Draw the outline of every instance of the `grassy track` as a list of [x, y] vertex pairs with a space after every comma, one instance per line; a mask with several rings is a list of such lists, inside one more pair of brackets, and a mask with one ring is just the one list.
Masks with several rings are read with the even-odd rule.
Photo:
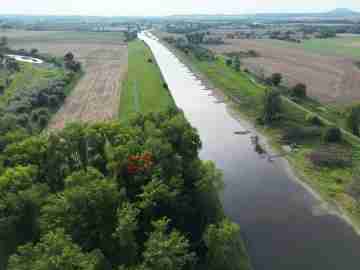
[[137, 40], [129, 43], [129, 62], [127, 78], [124, 80], [122, 90], [120, 101], [120, 111], [119, 115], [121, 120], [126, 120], [133, 114], [138, 112], [145, 113], [160, 111], [175, 105], [173, 100], [168, 90], [164, 88], [163, 81], [160, 71], [155, 62], [149, 63], [147, 59], [154, 59], [150, 50], [142, 41]]
[[[321, 139], [314, 139], [312, 140], [303, 142], [299, 150], [287, 156], [288, 160], [295, 169], [299, 177], [318, 191], [325, 198], [330, 201], [334, 201], [352, 217], [356, 224], [360, 225], [360, 212], [356, 205], [356, 201], [349, 196], [346, 189], [353, 179], [353, 174], [360, 163], [360, 160], [354, 159], [354, 164], [353, 168], [335, 168], [315, 167], [307, 156], [315, 149], [316, 149], [323, 143]], [[220, 55], [215, 62], [199, 61], [193, 57], [183, 55], [194, 68], [199, 72], [206, 75], [207, 79], [216, 87], [220, 89], [238, 104], [237, 108], [243, 115], [254, 121], [261, 115], [265, 87], [257, 82], [249, 74], [242, 72], [237, 72], [233, 69], [226, 66], [224, 60]], [[283, 115], [286, 115], [287, 120], [283, 120], [269, 128], [259, 127], [259, 131], [265, 134], [269, 138], [272, 145], [279, 153], [283, 151], [279, 142], [285, 127], [292, 123], [297, 123], [298, 125], [309, 126], [305, 119], [309, 112], [314, 112], [309, 109], [293, 102], [284, 96], [282, 104]], [[352, 147], [355, 155], [359, 155], [360, 151], [358, 146], [360, 140], [348, 132], [342, 130], [346, 141], [343, 147]], [[335, 123], [327, 118], [321, 117], [325, 125], [331, 125]]]

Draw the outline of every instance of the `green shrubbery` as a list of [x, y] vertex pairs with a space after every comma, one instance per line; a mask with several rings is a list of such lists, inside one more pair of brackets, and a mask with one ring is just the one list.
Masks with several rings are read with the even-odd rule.
[[241, 246], [236, 245], [240, 228], [224, 218], [216, 192], [221, 185], [221, 175], [212, 163], [203, 163], [198, 156], [201, 144], [198, 134], [178, 111], [173, 109], [163, 113], [135, 117], [127, 127], [113, 122], [90, 125], [73, 123], [58, 133], [30, 137], [8, 144], [0, 157], [3, 162], [0, 178], [0, 217], [2, 224], [0, 231], [3, 240], [0, 249], [5, 249], [7, 255], [15, 254], [9, 260], [9, 270], [21, 269], [36, 270], [41, 263], [43, 269], [152, 269], [160, 270], [203, 269], [244, 269], [239, 265], [231, 264], [228, 258], [235, 258]]
[[316, 126], [304, 127], [299, 126], [295, 126], [293, 127], [288, 127], [284, 129], [283, 134], [283, 141], [287, 143], [292, 143], [296, 142], [297, 143], [311, 139], [317, 138], [321, 138], [322, 134], [322, 129]]
[[309, 113], [306, 117], [306, 122], [307, 122], [312, 125], [317, 126], [323, 126], [323, 124], [322, 120], [319, 118], [320, 117], [312, 113]]
[[[36, 134], [46, 127], [50, 119], [51, 115], [57, 111], [63, 103], [71, 85], [79, 74], [80, 70], [76, 72], [64, 69], [60, 71], [56, 79], [49, 80], [46, 84], [43, 83], [36, 86], [25, 87], [18, 89], [11, 94], [0, 108], [0, 150], [4, 149], [6, 145], [22, 137], [24, 132], [30, 134]], [[77, 63], [73, 58], [72, 63]]]
[[324, 135], [324, 138], [325, 142], [331, 143], [335, 143], [343, 141], [342, 140], [342, 134], [341, 129], [340, 129], [336, 127], [331, 127], [329, 128], [328, 128]]

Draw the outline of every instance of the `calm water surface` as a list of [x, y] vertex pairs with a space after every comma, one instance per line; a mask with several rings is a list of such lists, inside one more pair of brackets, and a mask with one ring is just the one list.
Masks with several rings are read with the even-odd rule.
[[271, 162], [256, 152], [251, 142], [251, 134], [239, 136], [233, 133], [244, 130], [242, 124], [233, 118], [226, 105], [222, 103], [217, 103], [217, 98], [213, 96], [179, 59], [156, 39], [148, 34], [143, 33], [138, 36], [145, 41], [151, 49], [158, 63], [178, 107], [184, 111], [185, 115], [192, 125], [197, 128], [203, 143], [201, 158], [215, 161], [217, 165], [224, 173], [225, 189], [223, 195], [223, 204], [227, 215], [241, 226], [242, 231], [255, 270], [360, 270], [360, 237], [339, 217], [319, 211], [320, 203], [317, 199], [299, 184], [292, 180], [279, 161]]

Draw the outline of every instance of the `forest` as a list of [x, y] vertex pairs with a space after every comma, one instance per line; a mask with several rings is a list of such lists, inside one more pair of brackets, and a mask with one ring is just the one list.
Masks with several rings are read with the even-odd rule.
[[166, 112], [135, 116], [126, 126], [115, 122], [92, 124], [73, 123], [57, 133], [30, 136], [19, 142], [14, 142], [7, 145], [1, 156], [2, 165], [0, 180], [0, 230], [1, 248], [8, 259], [8, 270], [35, 269], [155, 269], [159, 270], [196, 269], [248, 269], [246, 257], [242, 258], [243, 247], [238, 237], [239, 227], [225, 218], [216, 192], [222, 188], [221, 173], [212, 162], [202, 162], [198, 156], [201, 142], [196, 130], [187, 122], [182, 113], [176, 109], [170, 109]]

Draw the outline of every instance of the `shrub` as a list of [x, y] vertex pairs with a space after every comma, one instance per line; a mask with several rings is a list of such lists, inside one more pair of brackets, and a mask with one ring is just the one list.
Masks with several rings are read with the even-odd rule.
[[275, 86], [281, 85], [280, 84], [282, 80], [282, 74], [278, 73], [273, 73], [270, 79], [271, 79], [272, 84]]
[[326, 132], [324, 138], [325, 142], [334, 143], [343, 141], [342, 140], [342, 133], [340, 129], [336, 127], [330, 127]]
[[315, 150], [311, 153], [309, 157], [313, 164], [317, 166], [326, 167], [348, 167], [352, 165], [352, 153], [348, 149], [334, 145], [324, 145], [319, 148], [320, 149]]
[[307, 95], [307, 87], [306, 85], [302, 83], [299, 83], [292, 88], [292, 92], [293, 96], [294, 96], [301, 99], [305, 98]]
[[282, 106], [281, 101], [280, 94], [278, 91], [272, 90], [267, 90], [265, 94], [264, 101], [263, 115], [263, 119], [265, 123], [270, 123], [277, 119], [282, 110]]
[[316, 115], [311, 113], [306, 116], [306, 121], [311, 124], [315, 126], [322, 126], [323, 124], [322, 120]]
[[295, 126], [297, 127], [290, 127], [284, 130], [283, 138], [282, 138], [284, 142], [290, 143], [302, 141], [308, 139], [320, 138], [322, 135], [322, 129], [316, 126], [312, 127], [301, 127]]
[[248, 53], [249, 56], [252, 57], [259, 57], [260, 55], [257, 51], [253, 50], [249, 50]]
[[232, 66], [233, 62], [232, 59], [228, 58], [230, 59], [226, 59], [226, 65], [228, 66]]

